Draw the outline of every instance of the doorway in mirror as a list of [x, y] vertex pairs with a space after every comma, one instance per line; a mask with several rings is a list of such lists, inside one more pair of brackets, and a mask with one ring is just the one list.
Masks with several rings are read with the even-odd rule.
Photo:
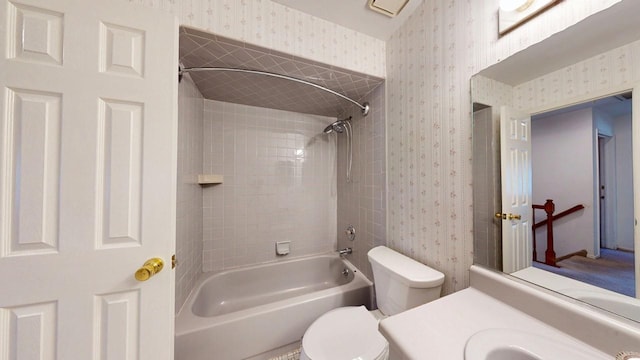
[[[634, 251], [634, 231], [632, 135], [632, 96], [629, 92], [554, 110], [532, 116], [532, 162], [533, 204], [544, 204], [548, 199], [552, 199], [558, 213], [584, 203], [583, 208], [552, 222], [552, 231], [548, 231], [549, 224], [534, 228], [536, 243], [534, 266], [630, 296], [635, 296]], [[557, 262], [549, 263], [544, 257], [548, 244], [548, 232], [553, 236], [552, 246], [558, 255]], [[535, 214], [534, 225], [546, 220], [545, 212], [541, 211]]]

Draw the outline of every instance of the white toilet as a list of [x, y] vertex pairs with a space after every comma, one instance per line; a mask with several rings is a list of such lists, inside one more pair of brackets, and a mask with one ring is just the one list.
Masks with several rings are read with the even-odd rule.
[[[388, 342], [378, 331], [378, 320], [363, 306], [351, 306], [334, 309], [317, 318], [306, 331], [302, 340], [301, 360], [383, 360], [388, 358]], [[368, 256], [373, 272], [377, 305], [383, 315], [390, 316], [436, 299], [440, 297], [444, 274], [384, 246], [380, 246], [370, 250]]]

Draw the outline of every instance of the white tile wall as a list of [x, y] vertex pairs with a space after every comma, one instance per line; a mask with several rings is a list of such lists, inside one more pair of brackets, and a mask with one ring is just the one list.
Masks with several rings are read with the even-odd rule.
[[[338, 143], [338, 158], [337, 184], [338, 191], [337, 228], [338, 248], [344, 248], [349, 247], [353, 248], [353, 254], [348, 256], [349, 260], [369, 278], [373, 280], [371, 269], [366, 253], [372, 248], [379, 245], [386, 245], [386, 173], [385, 150], [386, 146], [385, 135], [385, 87], [382, 83], [360, 102], [370, 102], [371, 110], [368, 116], [363, 117], [358, 108], [341, 116], [342, 119], [352, 115], [353, 139], [353, 151], [352, 182], [346, 182], [347, 150], [346, 134], [337, 135]], [[348, 225], [353, 225], [356, 229], [356, 239], [352, 242], [347, 239], [345, 232]]]
[[202, 188], [197, 183], [197, 177], [202, 171], [203, 137], [203, 99], [188, 75], [183, 78], [179, 85], [178, 124], [178, 173], [176, 254], [178, 261], [176, 269], [176, 312], [180, 309], [192, 289], [197, 277], [202, 271]]
[[[205, 187], [203, 191], [204, 205], [204, 248], [203, 271], [220, 270], [239, 266], [292, 258], [303, 255], [330, 251], [336, 247], [336, 139], [323, 134], [323, 129], [336, 118], [296, 113], [209, 100], [205, 100], [204, 147], [204, 172], [224, 175], [224, 184]], [[291, 253], [283, 258], [275, 255], [276, 241], [291, 241]]]

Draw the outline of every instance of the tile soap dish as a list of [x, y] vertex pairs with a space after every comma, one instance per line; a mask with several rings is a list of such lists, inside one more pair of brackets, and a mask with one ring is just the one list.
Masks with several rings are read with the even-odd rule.
[[198, 184], [202, 185], [213, 184], [222, 184], [223, 182], [223, 175], [211, 174], [201, 174], [199, 175], [198, 176]]
[[290, 241], [279, 241], [281, 242], [276, 242], [276, 254], [279, 256], [283, 256], [289, 254], [290, 250]]

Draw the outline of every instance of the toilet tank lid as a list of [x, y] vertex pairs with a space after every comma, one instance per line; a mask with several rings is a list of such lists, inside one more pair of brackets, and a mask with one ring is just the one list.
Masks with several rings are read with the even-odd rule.
[[379, 246], [372, 249], [368, 252], [368, 257], [370, 262], [374, 263], [390, 272], [391, 274], [395, 274], [398, 279], [410, 287], [419, 288], [428, 288], [442, 285], [444, 281], [444, 274], [417, 261], [384, 246]]

